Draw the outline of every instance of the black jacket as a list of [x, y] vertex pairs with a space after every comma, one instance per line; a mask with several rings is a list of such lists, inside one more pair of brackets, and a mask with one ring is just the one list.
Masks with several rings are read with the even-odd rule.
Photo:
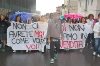
[[0, 34], [2, 34], [7, 33], [7, 29], [9, 26], [10, 25], [6, 22], [4, 21], [6, 20], [0, 20]]

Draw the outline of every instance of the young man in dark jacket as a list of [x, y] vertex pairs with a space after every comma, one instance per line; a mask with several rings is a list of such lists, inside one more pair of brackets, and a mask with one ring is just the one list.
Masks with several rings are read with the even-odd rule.
[[[53, 17], [51, 21], [48, 26], [47, 36], [48, 40], [48, 43], [50, 43], [50, 54], [51, 58], [50, 63], [54, 63], [54, 59], [57, 59], [57, 55], [59, 51], [60, 47], [60, 34], [62, 36], [62, 40], [64, 40], [64, 35], [62, 29], [61, 21], [59, 20], [60, 16], [60, 14], [56, 12], [56, 13], [53, 14]], [[55, 48], [56, 46], [56, 50]], [[54, 52], [54, 50], [55, 50], [55, 51]]]
[[4, 19], [4, 16], [2, 14], [0, 17], [0, 40], [1, 40], [3, 45], [2, 46], [2, 51], [5, 51], [5, 47], [7, 35], [7, 29], [9, 25], [8, 24]]

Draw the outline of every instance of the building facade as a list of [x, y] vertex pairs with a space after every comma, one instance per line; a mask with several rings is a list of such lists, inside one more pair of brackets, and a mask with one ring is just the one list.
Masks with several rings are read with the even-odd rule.
[[27, 12], [31, 12], [29, 13], [37, 11], [36, 10], [36, 0], [0, 0], [0, 14], [5, 14], [5, 16], [8, 12], [15, 11], [15, 12], [19, 11], [22, 12], [20, 11]]
[[69, 5], [69, 13], [78, 13], [78, 0], [68, 0], [69, 2], [68, 7]]
[[89, 14], [93, 14], [95, 16], [93, 17], [97, 17], [97, 16], [100, 12], [100, 4], [99, 6], [100, 0], [78, 0], [78, 13], [83, 15], [84, 16], [88, 16]]
[[60, 13], [61, 15], [62, 13], [61, 14], [62, 10], [62, 6], [58, 6], [57, 8], [56, 6], [56, 12]]
[[78, 13], [78, 0], [64, 0], [64, 3], [62, 11], [63, 14], [74, 13]]

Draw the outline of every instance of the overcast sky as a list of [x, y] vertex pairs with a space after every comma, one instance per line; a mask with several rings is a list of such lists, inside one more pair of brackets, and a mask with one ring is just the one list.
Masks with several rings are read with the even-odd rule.
[[55, 12], [56, 10], [57, 5], [58, 6], [62, 6], [60, 5], [64, 4], [64, 0], [36, 0], [36, 9], [37, 11], [41, 11], [41, 14], [44, 15], [46, 13]]

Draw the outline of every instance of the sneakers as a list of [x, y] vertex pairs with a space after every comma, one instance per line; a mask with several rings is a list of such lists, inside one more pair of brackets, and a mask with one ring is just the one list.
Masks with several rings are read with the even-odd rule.
[[25, 51], [28, 52], [28, 50]]
[[54, 59], [55, 59], [57, 59], [58, 55], [59, 54], [55, 54], [54, 57], [55, 58], [50, 60], [50, 63], [54, 63]]
[[12, 51], [15, 53], [16, 51], [17, 50]]
[[97, 57], [100, 57], [100, 55], [97, 55]]
[[69, 48], [64, 49], [67, 51], [69, 51]]
[[50, 63], [54, 63], [54, 59], [52, 59], [51, 58]]
[[59, 54], [55, 54], [54, 57], [54, 59], [57, 59], [58, 55]]
[[5, 51], [5, 48], [2, 48], [2, 51]]
[[82, 53], [83, 50], [78, 51]]
[[42, 49], [39, 49], [39, 51], [42, 51]]
[[96, 52], [93, 52], [93, 55], [96, 55]]
[[[96, 55], [96, 52], [93, 52], [93, 55]], [[97, 57], [100, 57], [99, 53], [98, 55], [97, 53]]]
[[41, 49], [42, 54], [44, 51], [44, 49]]

